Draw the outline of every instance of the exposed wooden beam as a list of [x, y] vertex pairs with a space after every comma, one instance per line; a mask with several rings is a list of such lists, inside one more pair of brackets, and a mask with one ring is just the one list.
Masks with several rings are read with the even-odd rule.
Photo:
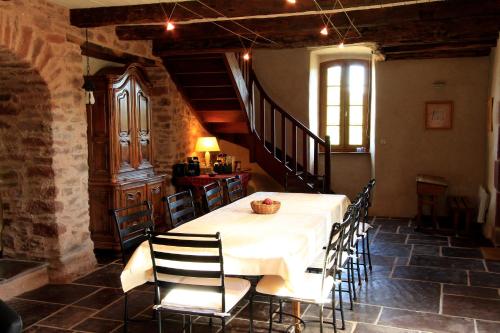
[[[279, 15], [287, 16], [316, 13], [321, 14], [313, 0], [300, 0], [294, 6], [284, 1], [254, 0], [207, 0], [203, 2], [217, 11], [212, 10], [195, 1], [186, 1], [181, 3], [182, 7], [176, 6], [171, 19], [177, 22], [198, 22], [201, 18], [206, 21], [213, 20], [226, 20], [228, 16], [233, 20], [247, 19], [252, 17], [263, 19]], [[174, 4], [170, 3], [152, 4], [128, 6], [121, 6], [78, 9], [71, 9], [70, 14], [71, 24], [80, 27], [93, 27], [124, 24], [145, 24], [165, 22], [166, 17], [165, 13], [171, 13]], [[348, 11], [359, 10], [365, 10], [370, 7], [375, 8], [386, 5], [405, 5], [417, 2], [442, 1], [445, 0], [416, 0], [412, 1], [398, 0], [343, 0], [344, 9]], [[332, 7], [332, 0], [316, 0], [327, 14]], [[223, 16], [218, 13], [223, 13]]]
[[153, 59], [148, 58], [116, 50], [97, 44], [90, 42], [88, 44], [82, 39], [73, 35], [68, 34], [66, 38], [69, 41], [77, 44], [81, 47], [82, 55], [118, 63], [126, 64], [134, 62], [139, 63], [147, 67], [155, 66], [160, 62]]
[[386, 55], [386, 61], [394, 60], [411, 59], [421, 59], [444, 58], [471, 57], [488, 56], [492, 50], [489, 48], [480, 48], [482, 49], [464, 50], [452, 50], [430, 51], [414, 52], [395, 54], [390, 54]]
[[441, 43], [419, 44], [412, 44], [396, 46], [381, 47], [380, 50], [383, 54], [387, 55], [406, 54], [418, 53], [433, 52], [439, 53], [440, 52], [448, 52], [478, 50], [482, 50], [491, 48], [498, 41], [494, 38], [489, 38], [491, 39], [487, 39], [476, 41], [460, 41]]

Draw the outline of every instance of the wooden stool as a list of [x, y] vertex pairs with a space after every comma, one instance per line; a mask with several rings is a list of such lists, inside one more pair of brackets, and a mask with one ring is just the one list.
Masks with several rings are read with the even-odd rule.
[[459, 233], [459, 222], [460, 216], [465, 216], [465, 230], [466, 234], [469, 234], [472, 221], [474, 214], [476, 210], [476, 204], [470, 199], [466, 197], [460, 196], [449, 196], [447, 202], [448, 200], [448, 206], [451, 211], [451, 213], [453, 220], [453, 227], [456, 235], [460, 234]]
[[439, 197], [444, 194], [448, 186], [444, 178], [432, 176], [422, 175], [418, 175], [416, 179], [417, 185], [417, 199], [418, 197], [417, 206], [417, 229], [422, 228], [422, 213], [424, 205], [430, 207], [433, 224], [433, 228], [435, 229], [438, 227], [437, 214], [437, 210], [436, 210]]

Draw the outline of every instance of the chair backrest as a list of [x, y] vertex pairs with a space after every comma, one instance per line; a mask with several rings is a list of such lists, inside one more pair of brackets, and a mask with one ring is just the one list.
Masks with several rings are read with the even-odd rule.
[[170, 218], [173, 229], [174, 228], [185, 223], [190, 221], [195, 218], [196, 218], [196, 214], [192, 192], [189, 190], [170, 195], [163, 199], [166, 203]]
[[119, 235], [123, 264], [125, 265], [136, 248], [147, 239], [145, 232], [146, 229], [150, 229], [154, 230], [154, 226], [153, 211], [151, 203], [148, 201], [144, 201], [143, 203], [135, 205], [113, 210], [112, 214], [114, 218], [117, 231]]
[[342, 250], [347, 252], [352, 253], [352, 247], [354, 246], [358, 232], [358, 230], [360, 219], [360, 215], [362, 199], [361, 197], [357, 197], [354, 202], [349, 206], [345, 215], [343, 224], [345, 229], [344, 232], [345, 232], [344, 236], [342, 240]]
[[237, 175], [236, 177], [232, 177], [224, 179], [224, 185], [226, 189], [228, 195], [228, 199], [229, 203], [235, 202], [237, 200], [241, 199], [243, 196], [243, 187], [240, 179]]
[[371, 179], [365, 187], [362, 192], [363, 199], [362, 212], [362, 218], [363, 222], [366, 222], [368, 217], [368, 211], [370, 206], [371, 208], [372, 192], [374, 187], [376, 183], [375, 179]]
[[[222, 247], [221, 237], [219, 233], [213, 234], [198, 234], [176, 233], [150, 233], [149, 238], [149, 242], [152, 261], [155, 284], [156, 300], [161, 300], [160, 295], [167, 294], [174, 289], [178, 288], [183, 290], [190, 289], [220, 294], [221, 299], [220, 308], [212, 309], [216, 312], [226, 313], [225, 302], [225, 292]], [[159, 292], [162, 287], [162, 293]]]
[[223, 198], [223, 192], [222, 188], [218, 182], [214, 182], [209, 184], [202, 187], [203, 193], [203, 198], [206, 210], [210, 212], [223, 206], [224, 205]]

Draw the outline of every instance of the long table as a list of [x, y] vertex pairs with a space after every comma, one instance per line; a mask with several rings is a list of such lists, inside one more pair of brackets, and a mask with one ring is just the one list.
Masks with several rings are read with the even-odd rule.
[[[193, 220], [172, 230], [181, 233], [221, 233], [225, 275], [280, 275], [291, 289], [300, 284], [303, 273], [319, 254], [327, 240], [332, 223], [340, 222], [351, 201], [344, 195], [293, 193], [269, 192], [257, 192]], [[148, 243], [144, 242], [135, 251], [121, 274], [122, 289], [126, 291], [152, 280], [152, 264]], [[281, 208], [277, 213], [270, 215], [254, 214], [249, 203], [254, 200], [261, 200], [270, 198], [281, 202]]]

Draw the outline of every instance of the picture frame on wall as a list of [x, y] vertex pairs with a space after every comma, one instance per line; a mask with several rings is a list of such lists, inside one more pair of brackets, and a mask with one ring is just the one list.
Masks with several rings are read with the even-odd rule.
[[453, 105], [453, 101], [430, 101], [425, 103], [426, 104], [425, 111], [425, 129], [452, 129]]

